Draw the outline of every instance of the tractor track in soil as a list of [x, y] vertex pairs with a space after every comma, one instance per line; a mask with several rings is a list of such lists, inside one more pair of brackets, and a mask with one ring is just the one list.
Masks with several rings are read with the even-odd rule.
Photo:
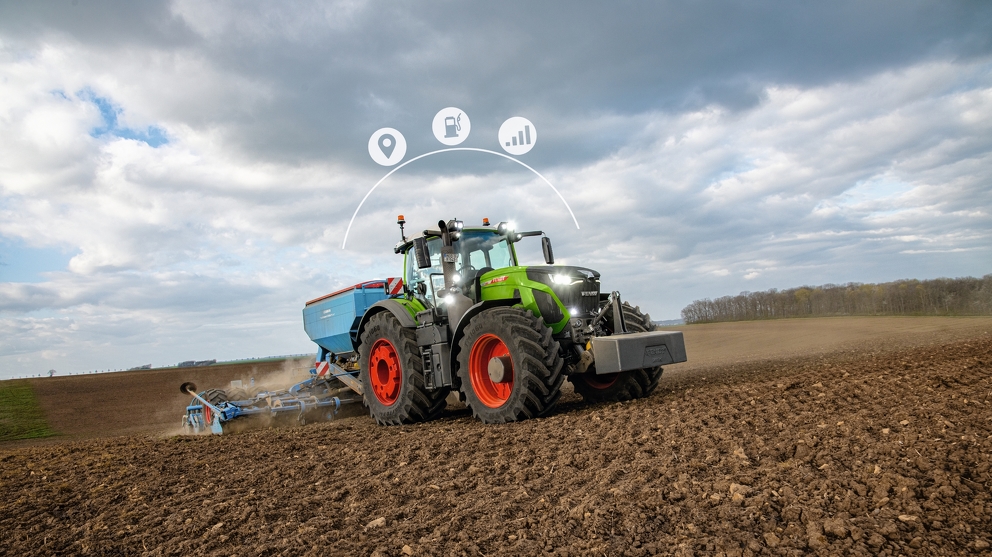
[[885, 554], [952, 555], [989, 552], [992, 530], [992, 336], [978, 327], [969, 333], [904, 344], [877, 340], [827, 353], [702, 366], [665, 375], [652, 397], [622, 404], [586, 405], [569, 392], [550, 417], [502, 425], [482, 425], [465, 411], [448, 411], [437, 422], [382, 428], [366, 417], [212, 437], [130, 435], [0, 447], [0, 553], [15, 555], [99, 554], [184, 555], [721, 555]]

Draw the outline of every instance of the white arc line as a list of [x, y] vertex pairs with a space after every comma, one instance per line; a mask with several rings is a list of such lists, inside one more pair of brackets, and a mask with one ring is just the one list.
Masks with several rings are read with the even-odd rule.
[[577, 229], [580, 229], [579, 225], [575, 216], [567, 202], [554, 185], [535, 169], [519, 160], [504, 154], [490, 150], [478, 148], [464, 147], [455, 147], [430, 152], [420, 155], [402, 163], [390, 171], [377, 182], [365, 195], [352, 216], [346, 231], [342, 245], [342, 249], [345, 249], [350, 230], [357, 215], [366, 200], [377, 187], [390, 176], [397, 171], [407, 165], [419, 159], [441, 153], [455, 151], [471, 151], [487, 153], [499, 156], [514, 162], [528, 169], [540, 178], [556, 193], [563, 203], [570, 214]]

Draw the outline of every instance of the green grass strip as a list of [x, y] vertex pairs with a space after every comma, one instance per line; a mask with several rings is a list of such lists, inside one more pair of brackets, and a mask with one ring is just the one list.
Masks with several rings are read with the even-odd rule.
[[0, 441], [41, 438], [57, 435], [57, 432], [50, 428], [29, 382], [25, 381], [1, 381], [0, 386]]

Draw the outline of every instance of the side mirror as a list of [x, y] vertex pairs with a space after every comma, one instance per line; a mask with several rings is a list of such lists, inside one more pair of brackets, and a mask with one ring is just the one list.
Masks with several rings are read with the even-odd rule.
[[554, 263], [554, 257], [553, 250], [551, 244], [550, 238], [546, 237], [542, 237], [542, 249], [544, 257], [546, 264], [550, 265]]
[[426, 238], [421, 236], [414, 239], [414, 250], [418, 269], [424, 269], [432, 266], [431, 257]]

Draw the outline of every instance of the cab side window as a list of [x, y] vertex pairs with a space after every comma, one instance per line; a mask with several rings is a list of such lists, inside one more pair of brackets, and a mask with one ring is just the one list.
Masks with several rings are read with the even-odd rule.
[[[432, 238], [427, 241], [431, 257], [432, 267], [421, 269], [417, 268], [415, 253], [411, 247], [406, 255], [406, 273], [405, 282], [410, 290], [419, 296], [417, 284], [422, 283], [426, 284], [426, 292], [424, 296], [430, 304], [435, 305], [434, 292], [443, 287], [443, 276], [440, 258], [441, 242], [440, 238]], [[434, 284], [432, 289], [432, 280]]]

